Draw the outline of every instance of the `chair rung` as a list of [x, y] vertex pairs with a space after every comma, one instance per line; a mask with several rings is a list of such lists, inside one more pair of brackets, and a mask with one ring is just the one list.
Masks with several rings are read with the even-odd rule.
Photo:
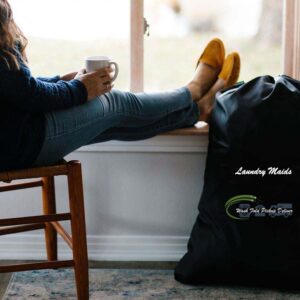
[[64, 240], [69, 246], [72, 250], [73, 248], [73, 244], [71, 236], [69, 235], [59, 222], [51, 222], [51, 224], [56, 231]]
[[41, 180], [37, 181], [35, 181], [26, 183], [16, 184], [12, 184], [0, 187], [0, 192], [12, 191], [13, 190], [25, 189], [29, 188], [38, 187], [43, 185], [43, 181]]
[[36, 223], [40, 223], [56, 221], [70, 220], [71, 218], [71, 214], [69, 213], [61, 213], [59, 214], [54, 214], [35, 216], [17, 218], [1, 219], [0, 220], [0, 227], [3, 226], [9, 226], [27, 224]]
[[73, 267], [74, 265], [74, 261], [72, 260], [66, 260], [64, 261], [50, 261], [44, 262], [30, 263], [22, 264], [4, 265], [0, 266], [0, 273], [15, 272], [32, 270], [45, 269], [52, 269], [69, 267]]
[[17, 226], [12, 227], [0, 228], [0, 236], [3, 235], [18, 233], [27, 231], [31, 231], [36, 230], [43, 229], [45, 228], [45, 224], [41, 223], [43, 224], [33, 224]]

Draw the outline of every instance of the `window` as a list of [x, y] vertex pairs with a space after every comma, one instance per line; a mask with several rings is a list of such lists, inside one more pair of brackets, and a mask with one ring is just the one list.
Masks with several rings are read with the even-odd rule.
[[[10, 0], [17, 22], [29, 38], [28, 54], [34, 75], [49, 75], [61, 74], [82, 68], [84, 57], [91, 55], [108, 55], [119, 63], [121, 72], [116, 82], [116, 87], [123, 90], [142, 91], [162, 90], [176, 87], [186, 83], [195, 67], [196, 60], [209, 39], [217, 35], [225, 41], [228, 51], [236, 50], [240, 52], [242, 59], [241, 79], [248, 80], [256, 76], [267, 74], [276, 75], [283, 73], [283, 64], [285, 73], [295, 76], [300, 72], [300, 62], [295, 58], [300, 49], [297, 17], [300, 13], [299, 1], [295, 0], [278, 1], [268, 0], [247, 0], [242, 3], [238, 0], [219, 1], [215, 0], [188, 0], [84, 0]], [[285, 11], [284, 42], [284, 53], [282, 50], [283, 2], [286, 3]], [[150, 24], [150, 36], [144, 35], [146, 23]]]
[[145, 16], [150, 25], [150, 37], [145, 36], [145, 90], [162, 90], [183, 85], [190, 78], [195, 67], [196, 61], [206, 43], [213, 37], [220, 37], [224, 42], [228, 52], [236, 50], [240, 53], [242, 60], [242, 66], [240, 79], [247, 81], [257, 76], [269, 74], [275, 76], [282, 73], [282, 30], [283, 24], [282, 19], [283, 1], [265, 0], [249, 0], [245, 1], [235, 0], [222, 1], [216, 0], [191, 0], [187, 1], [179, 0], [170, 0], [166, 1], [156, 0], [149, 1], [145, 0]]
[[119, 63], [121, 72], [116, 82], [117, 87], [128, 91], [129, 87], [130, 68], [129, 61], [130, 54], [129, 39], [129, 24], [130, 0], [25, 0], [9, 0], [14, 12], [15, 20], [29, 40], [27, 53], [32, 71], [35, 76], [49, 76], [66, 73], [79, 70], [84, 67], [84, 59], [86, 56], [99, 55], [107, 55]]

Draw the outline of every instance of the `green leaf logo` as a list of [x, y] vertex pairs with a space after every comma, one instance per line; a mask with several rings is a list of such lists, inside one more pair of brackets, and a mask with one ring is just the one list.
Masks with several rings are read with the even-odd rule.
[[257, 197], [253, 195], [243, 194], [245, 195], [238, 195], [231, 198], [225, 203], [225, 210], [228, 216], [233, 219], [238, 220], [247, 220], [247, 218], [242, 218], [234, 216], [230, 211], [230, 208], [234, 205], [243, 202], [255, 202], [257, 199]]

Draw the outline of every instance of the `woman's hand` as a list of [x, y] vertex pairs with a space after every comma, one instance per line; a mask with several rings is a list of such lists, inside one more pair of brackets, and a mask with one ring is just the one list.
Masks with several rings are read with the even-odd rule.
[[113, 69], [110, 67], [102, 69], [101, 69], [97, 71], [89, 73], [86, 73], [84, 69], [77, 73], [77, 74], [74, 79], [76, 79], [82, 82], [85, 86], [87, 90], [88, 96], [88, 100], [91, 100], [98, 96], [99, 96], [111, 91], [113, 87], [113, 85], [111, 81], [113, 77]]
[[60, 77], [61, 80], [65, 81], [69, 81], [74, 79], [77, 74], [77, 72], [72, 72], [67, 74], [66, 74]]

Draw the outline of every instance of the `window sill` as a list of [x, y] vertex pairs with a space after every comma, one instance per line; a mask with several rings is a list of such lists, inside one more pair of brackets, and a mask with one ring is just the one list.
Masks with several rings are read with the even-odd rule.
[[103, 153], [108, 152], [112, 153], [116, 152], [137, 153], [162, 153], [166, 152], [181, 153], [206, 153], [208, 144], [208, 125], [203, 122], [199, 122], [193, 127], [179, 129], [161, 134], [151, 138], [143, 140], [126, 142], [113, 140], [111, 141], [90, 145], [79, 148], [76, 152], [97, 153]]
[[203, 122], [198, 122], [192, 127], [178, 129], [160, 134], [162, 136], [168, 136], [172, 135], [181, 136], [204, 136], [208, 135], [209, 129], [209, 127], [207, 123]]

